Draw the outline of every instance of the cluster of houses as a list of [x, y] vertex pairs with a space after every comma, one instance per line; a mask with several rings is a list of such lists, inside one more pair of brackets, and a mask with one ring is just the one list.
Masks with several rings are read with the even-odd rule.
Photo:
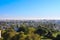
[[[36, 27], [40, 25], [44, 26], [47, 25], [47, 24], [51, 26], [47, 26], [49, 27], [47, 28], [52, 28], [56, 30], [59, 30], [60, 32], [60, 23], [59, 25], [57, 24], [52, 26], [49, 24], [49, 22], [50, 22], [54, 23], [51, 21], [46, 22], [48, 21], [35, 21], [37, 20], [33, 21], [29, 20], [30, 21], [0, 21], [0, 29], [3, 30], [13, 27], [14, 27], [15, 30], [18, 30], [18, 28], [19, 27], [21, 27], [21, 25], [25, 25], [29, 27], [31, 26]], [[45, 24], [46, 25], [44, 25], [44, 24]], [[18, 27], [17, 27], [17, 26], [18, 26]]]

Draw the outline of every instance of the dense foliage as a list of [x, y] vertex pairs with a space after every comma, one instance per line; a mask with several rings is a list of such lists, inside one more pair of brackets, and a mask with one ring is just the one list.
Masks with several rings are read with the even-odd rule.
[[[5, 27], [2, 29], [0, 28], [2, 32], [2, 38], [1, 36], [0, 40], [45, 40], [43, 39], [48, 40], [60, 40], [60, 32], [58, 30], [54, 30], [52, 27], [53, 25], [50, 23], [49, 25], [43, 24], [44, 25], [41, 24], [36, 27], [32, 26], [33, 25], [28, 25], [28, 26], [24, 23], [20, 25], [14, 24], [16, 25], [13, 24], [9, 27], [5, 28]], [[7, 25], [5, 24], [7, 23], [3, 24], [3, 26]], [[51, 27], [50, 29], [49, 26], [51, 26]], [[54, 23], [54, 25], [55, 25], [55, 24]]]

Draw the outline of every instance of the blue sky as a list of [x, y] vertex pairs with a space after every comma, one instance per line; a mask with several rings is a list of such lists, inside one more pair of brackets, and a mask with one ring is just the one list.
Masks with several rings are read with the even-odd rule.
[[27, 19], [32, 18], [59, 18], [60, 20], [60, 0], [0, 0], [0, 19], [3, 19], [1, 18], [5, 19], [4, 18], [8, 19], [6, 18], [10, 19], [14, 19], [25, 18], [29, 18]]

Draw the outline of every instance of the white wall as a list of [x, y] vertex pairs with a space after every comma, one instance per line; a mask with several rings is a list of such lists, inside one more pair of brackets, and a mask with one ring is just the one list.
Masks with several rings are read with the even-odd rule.
[[1, 29], [0, 31], [0, 39], [1, 37]]

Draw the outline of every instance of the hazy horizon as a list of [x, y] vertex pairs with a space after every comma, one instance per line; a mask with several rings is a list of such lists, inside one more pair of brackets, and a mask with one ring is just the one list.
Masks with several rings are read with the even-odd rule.
[[0, 17], [0, 20], [60, 20], [59, 18], [3, 18], [1, 19]]

